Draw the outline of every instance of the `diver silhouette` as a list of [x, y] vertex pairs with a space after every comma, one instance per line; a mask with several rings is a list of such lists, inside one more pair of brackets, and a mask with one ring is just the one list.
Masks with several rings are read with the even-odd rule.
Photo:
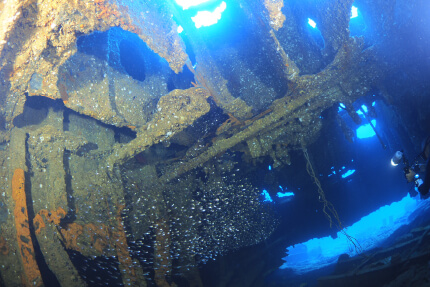
[[[425, 167], [425, 174], [423, 182], [422, 180], [417, 183], [417, 180], [416, 182], [418, 187], [417, 187], [419, 192], [422, 197], [427, 197], [430, 187], [430, 161], [429, 157], [430, 153], [430, 136], [428, 136], [423, 142], [422, 147], [422, 151], [419, 156], [424, 160], [426, 161]], [[407, 181], [410, 182], [414, 181], [415, 179], [419, 177], [415, 171], [409, 168], [409, 172], [405, 174]], [[424, 171], [422, 168], [421, 171]]]

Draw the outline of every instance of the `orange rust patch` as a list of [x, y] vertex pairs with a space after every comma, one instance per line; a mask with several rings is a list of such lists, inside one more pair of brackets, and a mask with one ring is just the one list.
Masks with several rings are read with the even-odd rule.
[[78, 237], [83, 233], [83, 227], [80, 225], [76, 223], [72, 223], [67, 225], [67, 229], [61, 229], [61, 233], [64, 239], [64, 243], [67, 249], [72, 249], [77, 251], [81, 251], [80, 247], [78, 246], [77, 241]]
[[66, 217], [66, 212], [62, 207], [58, 207], [56, 211], [49, 212], [49, 211], [44, 209], [39, 211], [35, 216], [33, 219], [33, 224], [35, 231], [35, 232], [38, 236], [42, 230], [42, 229], [46, 227], [45, 221], [43, 219], [42, 215], [44, 216], [49, 223], [54, 223], [55, 225], [59, 225], [62, 218]]
[[[128, 13], [128, 7], [120, 5], [119, 4], [119, 8], [116, 4], [107, 3], [109, 2], [105, 0], [95, 0], [94, 2], [96, 5], [97, 9], [96, 13], [97, 19], [101, 20], [108, 19], [113, 20], [112, 19], [116, 21], [118, 25], [124, 29], [137, 34], [140, 34], [140, 29], [137, 27], [131, 24], [132, 22]], [[119, 11], [121, 7], [122, 12]]]
[[15, 169], [12, 180], [12, 196], [15, 203], [14, 213], [18, 244], [26, 278], [25, 286], [40, 286], [43, 284], [39, 268], [35, 259], [35, 255], [29, 229], [28, 216], [24, 183], [25, 183], [24, 170], [22, 169]]
[[94, 2], [100, 10], [97, 15], [97, 18], [100, 19], [109, 17], [111, 15], [118, 17], [120, 16], [119, 12], [115, 9], [116, 7], [116, 5], [112, 5], [108, 3], [107, 4], [105, 0], [95, 0]]
[[102, 253], [104, 249], [108, 246], [108, 241], [110, 237], [108, 228], [104, 225], [100, 225], [96, 226], [95, 224], [91, 223], [84, 225], [84, 232], [90, 235], [91, 241], [93, 246], [98, 252]]
[[86, 224], [82, 226], [76, 223], [68, 224], [66, 229], [61, 229], [61, 233], [63, 237], [66, 248], [76, 250], [74, 251], [83, 252], [77, 240], [81, 235], [85, 236], [89, 236], [91, 245], [100, 253], [103, 253], [104, 249], [109, 245], [109, 241], [110, 235], [108, 226], [102, 225], [96, 225], [92, 223]]
[[56, 225], [60, 224], [60, 220], [66, 216], [66, 212], [62, 207], [58, 207], [56, 211], [52, 211], [50, 212], [47, 210], [40, 210], [39, 213], [40, 215], [44, 215], [48, 222], [53, 223]]
[[47, 227], [46, 226], [43, 220], [43, 219], [40, 214], [36, 214], [33, 220], [33, 224], [35, 231], [36, 234], [39, 234], [43, 228]]

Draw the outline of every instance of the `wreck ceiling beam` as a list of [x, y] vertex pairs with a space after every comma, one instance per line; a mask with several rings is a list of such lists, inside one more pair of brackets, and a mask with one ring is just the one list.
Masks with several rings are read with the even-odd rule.
[[[351, 37], [338, 52], [334, 60], [328, 67], [318, 74], [299, 77], [296, 85], [288, 95], [275, 101], [271, 107], [272, 112], [262, 118], [255, 121], [248, 127], [228, 138], [218, 140], [199, 155], [193, 158], [185, 160], [172, 168], [160, 178], [160, 182], [167, 182], [203, 164], [217, 155], [222, 153], [238, 144], [261, 134], [270, 134], [271, 130], [282, 124], [291, 124], [291, 131], [290, 136], [297, 136], [296, 131], [297, 120], [303, 115], [311, 114], [313, 118], [317, 118], [323, 110], [327, 109], [337, 102], [353, 102], [359, 97], [365, 95], [377, 82], [382, 73], [377, 67], [377, 63], [372, 49], [363, 50], [363, 42]], [[309, 144], [305, 133], [301, 131], [298, 144]], [[314, 122], [310, 119], [307, 124], [311, 126]], [[319, 132], [310, 127], [312, 133]]]
[[115, 165], [122, 164], [136, 154], [145, 150], [154, 144], [162, 141], [166, 141], [174, 135], [190, 125], [197, 119], [208, 112], [210, 107], [206, 99], [210, 96], [208, 91], [203, 88], [192, 88], [185, 90], [174, 90], [166, 95], [161, 97], [157, 105], [157, 112], [152, 120], [137, 133], [137, 137], [127, 144], [115, 144], [113, 152], [106, 158], [106, 164], [109, 170], [113, 169]]

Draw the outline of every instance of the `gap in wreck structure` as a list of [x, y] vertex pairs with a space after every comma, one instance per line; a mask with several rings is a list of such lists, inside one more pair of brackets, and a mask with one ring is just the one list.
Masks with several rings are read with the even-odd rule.
[[288, 88], [281, 65], [273, 56], [274, 48], [269, 44], [272, 41], [269, 35], [261, 32], [262, 27], [261, 20], [256, 19], [250, 21], [250, 17], [260, 17], [258, 16], [249, 14], [248, 10], [242, 8], [240, 3], [233, 1], [228, 1], [228, 7], [223, 13], [223, 17], [217, 25], [205, 27], [205, 33], [202, 31], [201, 35], [205, 42], [209, 51], [216, 62], [217, 67], [224, 78], [228, 81], [227, 86], [229, 91], [233, 97], [242, 99], [257, 114], [264, 111], [271, 105], [274, 100], [284, 97], [288, 90]]
[[371, 31], [370, 27], [367, 27], [367, 24], [362, 13], [361, 8], [362, 7], [360, 4], [360, 8], [355, 6], [352, 6], [351, 16], [349, 25], [350, 35], [353, 36], [364, 36], [366, 40], [367, 38], [368, 40], [368, 34], [372, 32]]
[[331, 45], [331, 40], [327, 38], [328, 36], [325, 30], [326, 25], [330, 27], [330, 21], [324, 22], [322, 15], [324, 12], [319, 5], [324, 5], [322, 2], [309, 6], [307, 2], [292, 0], [284, 3], [282, 11], [286, 16], [285, 24], [275, 33], [278, 39], [285, 52], [300, 70], [300, 75], [306, 75], [319, 73], [332, 62], [335, 56], [335, 49]]
[[[63, 125], [64, 131], [69, 131], [70, 117], [74, 119], [79, 119], [84, 122], [91, 122], [96, 125], [106, 129], [112, 130], [114, 132], [114, 136], [115, 142], [120, 143], [127, 143], [136, 138], [136, 132], [131, 129], [132, 128], [126, 127], [117, 127], [112, 125], [106, 124], [98, 120], [86, 115], [81, 114], [70, 109], [64, 107], [64, 116]], [[81, 148], [77, 153], [81, 155], [89, 151], [97, 149], [97, 144], [90, 142], [81, 147]]]
[[[33, 126], [43, 125], [48, 115], [49, 110], [58, 111], [63, 111], [63, 117], [62, 122], [64, 131], [69, 131], [70, 120], [70, 116], [81, 119], [84, 121], [90, 121], [101, 127], [112, 130], [115, 134], [115, 141], [119, 143], [127, 143], [136, 138], [136, 132], [128, 127], [118, 127], [106, 124], [89, 116], [81, 114], [65, 107], [61, 100], [55, 100], [40, 96], [27, 96], [24, 108], [23, 113], [14, 118], [13, 125], [19, 128], [23, 128]], [[95, 149], [94, 144], [88, 143], [81, 151], [81, 153], [87, 151]]]
[[58, 110], [63, 108], [64, 106], [60, 100], [54, 100], [41, 96], [27, 96], [26, 101], [24, 107], [23, 113], [13, 119], [13, 125], [19, 128], [22, 128], [33, 125], [36, 126], [42, 123], [46, 118], [48, 114], [48, 110], [51, 108], [54, 110]]
[[192, 46], [190, 42], [189, 37], [192, 35], [189, 35], [185, 32], [179, 34], [184, 42], [186, 48], [186, 52], [193, 66], [195, 66], [197, 62], [196, 61], [196, 56]]
[[65, 172], [65, 186], [66, 190], [67, 198], [68, 211], [65, 217], [61, 220], [61, 224], [64, 224], [68, 222], [73, 222], [76, 218], [76, 210], [75, 199], [73, 195], [72, 180], [72, 176], [70, 170], [70, 161], [71, 151], [66, 149], [64, 150], [63, 159], [63, 164]]
[[308, 18], [308, 27], [307, 31], [309, 36], [312, 40], [311, 42], [314, 42], [320, 49], [324, 49], [325, 45], [324, 39], [318, 27], [316, 22], [310, 18]]
[[[176, 89], [186, 89], [192, 87], [191, 81], [194, 81], [194, 75], [187, 69], [183, 69], [181, 73], [176, 74], [171, 70], [166, 61], [150, 49], [144, 41], [136, 34], [122, 29], [118, 27], [114, 27], [105, 32], [95, 32], [89, 35], [79, 37], [77, 41], [78, 52], [94, 56], [99, 59], [107, 62], [109, 66], [122, 73], [130, 76], [134, 79], [141, 82], [156, 77], [164, 78], [167, 83], [167, 92]], [[191, 52], [191, 47], [187, 46], [187, 52]]]

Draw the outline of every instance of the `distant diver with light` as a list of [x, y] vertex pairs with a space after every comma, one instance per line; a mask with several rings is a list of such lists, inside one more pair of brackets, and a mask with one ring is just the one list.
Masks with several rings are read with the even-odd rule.
[[[422, 198], [427, 198], [429, 193], [430, 185], [430, 158], [429, 160], [430, 152], [430, 135], [423, 141], [422, 148], [422, 152], [417, 156], [415, 158], [412, 165], [409, 164], [409, 162], [404, 155], [403, 151], [397, 151], [394, 155], [391, 160], [392, 165], [396, 166], [401, 162], [403, 162], [404, 166], [403, 170], [408, 183], [409, 182], [415, 182], [415, 188], [420, 194]], [[425, 164], [419, 164], [417, 160], [420, 158], [427, 162]], [[425, 172], [424, 181], [420, 176], [419, 172]]]

